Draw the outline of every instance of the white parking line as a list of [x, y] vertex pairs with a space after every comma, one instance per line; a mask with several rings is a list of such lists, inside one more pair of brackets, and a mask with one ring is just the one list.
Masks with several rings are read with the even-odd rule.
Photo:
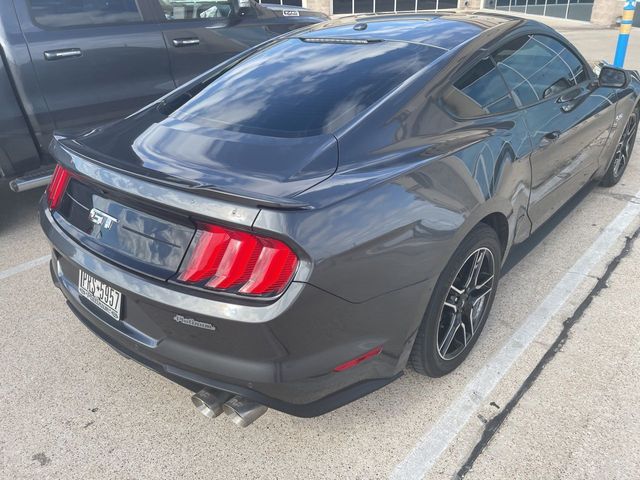
[[444, 451], [463, 428], [474, 413], [509, 370], [512, 365], [553, 317], [565, 304], [578, 287], [597, 265], [640, 213], [640, 205], [633, 199], [604, 230], [589, 248], [569, 270], [543, 301], [526, 319], [523, 324], [511, 337], [499, 352], [480, 370], [432, 427], [419, 440], [415, 447], [403, 461], [397, 465], [391, 475], [392, 480], [403, 480], [422, 479], [430, 470]]
[[46, 263], [51, 257], [51, 255], [47, 255], [23, 263], [5, 270], [0, 271], [0, 281], [10, 277], [14, 275], [28, 270]]

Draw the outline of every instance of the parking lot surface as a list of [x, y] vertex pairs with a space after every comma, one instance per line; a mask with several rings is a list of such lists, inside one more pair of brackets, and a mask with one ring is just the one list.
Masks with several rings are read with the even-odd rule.
[[[632, 239], [640, 224], [640, 151], [638, 147], [620, 184], [610, 189], [590, 185], [509, 257], [491, 315], [475, 349], [460, 368], [445, 378], [429, 379], [409, 371], [396, 382], [362, 399], [319, 418], [301, 419], [270, 411], [250, 428], [239, 429], [224, 417], [208, 421], [192, 407], [189, 392], [115, 353], [77, 321], [52, 283], [44, 259], [50, 250], [38, 226], [36, 204], [42, 190], [15, 195], [0, 183], [0, 329], [0, 478], [174, 478], [291, 479], [454, 478], [462, 474], [474, 479], [551, 478], [636, 478], [640, 467], [640, 426], [637, 406], [640, 400], [638, 381], [640, 330], [636, 313], [640, 307], [640, 242]], [[563, 30], [591, 60], [612, 57], [616, 32], [570, 26]], [[637, 54], [627, 66], [639, 69]]]

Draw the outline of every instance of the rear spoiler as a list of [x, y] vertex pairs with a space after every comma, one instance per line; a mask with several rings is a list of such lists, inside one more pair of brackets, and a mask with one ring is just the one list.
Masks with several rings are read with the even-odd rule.
[[312, 209], [309, 204], [291, 199], [282, 199], [266, 196], [262, 197], [245, 195], [240, 192], [231, 192], [210, 188], [191, 187], [165, 180], [151, 178], [105, 165], [94, 159], [89, 159], [67, 145], [64, 137], [55, 136], [49, 148], [51, 154], [58, 163], [76, 175], [104, 187], [125, 192], [140, 199], [190, 214], [202, 215], [214, 219], [244, 225], [250, 227], [261, 208], [291, 210]]

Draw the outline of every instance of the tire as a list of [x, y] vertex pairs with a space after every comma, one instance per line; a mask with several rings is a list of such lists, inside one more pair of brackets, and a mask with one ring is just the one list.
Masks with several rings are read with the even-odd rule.
[[[431, 377], [440, 377], [451, 372], [463, 362], [475, 344], [483, 328], [492, 306], [499, 280], [502, 251], [500, 241], [494, 229], [482, 222], [472, 230], [455, 251], [439, 278], [428, 305], [416, 338], [409, 361], [414, 370], [421, 374]], [[470, 270], [480, 262], [479, 276]], [[486, 284], [479, 289], [471, 288], [472, 282], [476, 285]], [[488, 281], [490, 275], [489, 266], [492, 270], [492, 279]], [[472, 281], [475, 274], [477, 282]], [[485, 294], [486, 287], [491, 289]], [[470, 285], [463, 289], [468, 281]]]
[[636, 110], [630, 115], [620, 140], [615, 150], [613, 157], [607, 170], [600, 184], [605, 187], [610, 187], [616, 185], [622, 177], [631, 157], [638, 129], [638, 124], [640, 117], [640, 108], [636, 108]]

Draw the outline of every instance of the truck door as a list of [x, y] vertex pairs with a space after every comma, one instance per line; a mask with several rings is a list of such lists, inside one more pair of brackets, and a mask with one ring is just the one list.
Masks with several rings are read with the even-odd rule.
[[125, 116], [145, 105], [174, 88], [166, 46], [157, 22], [147, 20], [148, 0], [15, 0], [16, 9], [41, 90], [52, 116], [56, 130], [84, 128]]
[[173, 75], [177, 85], [181, 85], [218, 64], [248, 48], [284, 32], [274, 31], [266, 20], [259, 18], [261, 13], [269, 17], [270, 11], [258, 12], [254, 5], [241, 16], [234, 11], [231, 0], [152, 0], [157, 10], [169, 53]]
[[38, 168], [40, 164], [39, 152], [36, 148], [31, 132], [19, 104], [2, 56], [0, 54], [0, 99], [2, 106], [0, 110], [0, 177], [9, 176]]

